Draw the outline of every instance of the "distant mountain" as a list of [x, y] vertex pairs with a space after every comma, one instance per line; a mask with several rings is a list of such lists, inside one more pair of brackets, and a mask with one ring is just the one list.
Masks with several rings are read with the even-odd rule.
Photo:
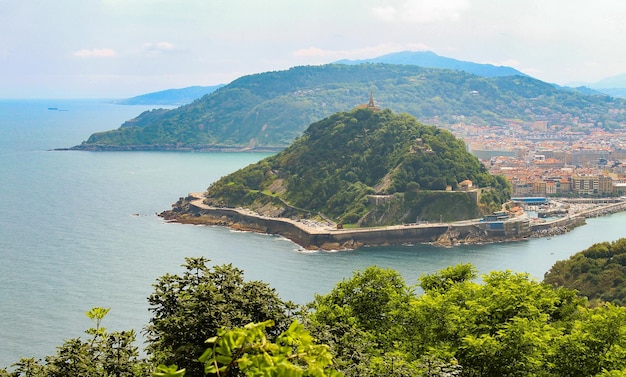
[[626, 98], [626, 87], [622, 88], [603, 88], [595, 89], [598, 91], [611, 96], [616, 97], [622, 98]]
[[225, 85], [218, 85], [214, 86], [194, 86], [178, 89], [170, 89], [141, 95], [126, 99], [118, 100], [114, 101], [115, 103], [125, 105], [160, 105], [179, 106], [188, 104], [197, 99], [218, 89]]
[[592, 89], [609, 88], [626, 88], [626, 74], [622, 74], [618, 75], [612, 76], [601, 80], [589, 85]]
[[429, 51], [406, 51], [383, 55], [375, 58], [360, 60], [342, 60], [335, 62], [338, 64], [348, 64], [379, 63], [413, 65], [430, 68], [438, 68], [458, 70], [485, 77], [516, 76], [514, 75], [526, 76], [525, 74], [513, 68], [504, 66], [496, 66], [489, 64], [482, 64], [458, 60], [441, 56]]
[[615, 97], [626, 98], [626, 74], [622, 74], [618, 75], [612, 76], [593, 83], [574, 82], [567, 85], [570, 87], [579, 87], [584, 86], [597, 91], [598, 92], [609, 95]]
[[126, 122], [118, 129], [91, 135], [88, 140], [72, 149], [85, 150], [191, 150], [284, 148], [301, 135], [308, 125], [336, 112], [350, 110], [367, 101], [371, 89], [379, 107], [409, 113], [426, 124], [451, 124], [461, 122], [480, 125], [507, 126], [511, 120], [530, 122], [541, 120], [574, 127], [578, 124], [601, 122], [604, 127], [616, 128], [626, 121], [626, 101], [606, 96], [589, 96], [556, 87], [550, 84], [525, 76], [482, 77], [462, 71], [428, 68], [412, 65], [366, 64], [355, 65], [329, 64], [330, 65], [296, 67], [283, 71], [276, 71], [244, 76], [190, 104], [174, 109], [148, 111]]

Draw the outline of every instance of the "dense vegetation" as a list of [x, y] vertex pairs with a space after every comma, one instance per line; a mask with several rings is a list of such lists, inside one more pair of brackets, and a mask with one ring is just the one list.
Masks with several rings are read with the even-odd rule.
[[348, 376], [441, 376], [445, 375], [482, 376], [595, 376], [606, 370], [624, 370], [626, 363], [622, 353], [626, 351], [626, 308], [608, 305], [594, 309], [584, 308], [584, 299], [578, 298], [573, 290], [557, 289], [531, 280], [528, 275], [505, 272], [493, 272], [482, 277], [482, 285], [471, 281], [475, 277], [472, 265], [459, 265], [422, 278], [420, 285], [425, 294], [417, 296], [396, 272], [372, 267], [339, 284], [329, 294], [318, 296], [310, 306], [309, 327], [321, 342], [331, 345], [337, 367]]
[[595, 244], [588, 248], [573, 255], [567, 260], [557, 262], [545, 275], [545, 282], [553, 285], [578, 290], [581, 295], [587, 297], [593, 302], [599, 304], [605, 302], [609, 302], [620, 305], [626, 305], [626, 238], [611, 242], [604, 242]]
[[182, 275], [166, 275], [160, 278], [154, 286], [154, 293], [148, 298], [153, 316], [145, 330], [149, 344], [147, 350], [152, 356], [152, 360], [158, 364], [174, 364], [187, 367], [187, 376], [203, 376], [203, 367], [196, 361], [206, 348], [205, 340], [215, 335], [216, 329], [221, 327], [230, 328], [242, 327], [250, 322], [262, 322], [270, 320], [275, 324], [270, 330], [268, 336], [272, 340], [288, 328], [291, 321], [295, 318], [291, 312], [296, 305], [281, 300], [275, 291], [266, 284], [258, 281], [244, 282], [242, 271], [230, 265], [211, 267], [207, 266], [208, 259], [201, 258], [188, 258]]
[[138, 148], [218, 148], [225, 147], [256, 148], [265, 147], [284, 148], [301, 135], [308, 125], [339, 111], [345, 111], [367, 101], [367, 97], [372, 88], [380, 105], [398, 112], [406, 112], [427, 123], [441, 124], [462, 122], [506, 126], [508, 120], [513, 119], [525, 121], [550, 120], [561, 123], [563, 119], [577, 117], [579, 122], [601, 122], [606, 127], [613, 127], [621, 121], [626, 121], [626, 114], [612, 109], [626, 109], [626, 101], [605, 96], [588, 96], [572, 91], [562, 90], [550, 84], [525, 76], [514, 76], [487, 78], [460, 71], [420, 67], [411, 65], [371, 64], [352, 65], [330, 64], [331, 65], [295, 67], [284, 71], [268, 72], [245, 76], [187, 105], [167, 111], [146, 112], [125, 123], [117, 130], [95, 133], [77, 149], [110, 149], [115, 147]]
[[138, 357], [133, 332], [109, 333], [100, 324], [109, 310], [97, 307], [87, 313], [97, 326], [88, 330], [86, 339], [69, 339], [45, 360], [21, 359], [9, 369], [0, 369], [1, 377], [145, 376], [149, 373], [156, 377], [219, 375], [225, 376], [495, 376], [621, 376], [626, 372], [626, 308], [609, 304], [591, 307], [572, 290], [534, 281], [528, 275], [509, 271], [488, 273], [477, 283], [473, 265], [459, 265], [419, 277], [419, 285], [408, 285], [396, 271], [370, 267], [337, 284], [331, 292], [316, 296], [310, 304], [296, 312], [291, 304], [281, 301], [272, 289], [260, 282], [244, 282], [241, 271], [229, 266], [208, 267], [206, 258], [188, 258], [182, 275], [166, 275], [158, 279], [150, 299], [153, 318], [148, 326], [148, 359]]
[[[242, 206], [282, 215], [296, 208], [315, 215], [321, 213], [339, 222], [367, 225], [384, 225], [421, 220], [456, 220], [479, 217], [481, 210], [477, 201], [464, 192], [445, 192], [447, 185], [456, 190], [460, 182], [470, 179], [477, 187], [488, 188], [480, 199], [485, 211], [497, 209], [510, 197], [510, 188], [504, 178], [492, 176], [478, 160], [466, 151], [464, 142], [445, 130], [420, 124], [410, 115], [393, 113], [389, 110], [356, 109], [350, 112], [338, 113], [311, 125], [298, 140], [281, 152], [220, 179], [209, 187], [206, 200], [211, 205], [233, 207]], [[367, 196], [372, 194], [395, 195], [383, 206], [377, 206], [369, 202]]]

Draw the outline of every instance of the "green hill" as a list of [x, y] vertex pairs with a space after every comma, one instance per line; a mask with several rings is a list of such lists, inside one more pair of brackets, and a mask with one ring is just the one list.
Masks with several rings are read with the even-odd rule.
[[[362, 107], [349, 112], [340, 112], [313, 124], [290, 146], [281, 152], [220, 179], [211, 185], [206, 194], [206, 204], [222, 207], [247, 207], [261, 213], [276, 216], [314, 217], [320, 215], [341, 223], [357, 223], [362, 226], [389, 225], [419, 221], [443, 220], [451, 221], [478, 217], [483, 212], [501, 208], [501, 204], [508, 199], [511, 191], [504, 178], [490, 175], [479, 161], [467, 152], [464, 142], [445, 130], [421, 124], [409, 114], [395, 114], [389, 110], [380, 111]], [[477, 192], [458, 191], [459, 183], [469, 179], [476, 186], [484, 188], [479, 201]]]
[[89, 150], [142, 149], [196, 149], [235, 148], [246, 149], [265, 148], [282, 149], [299, 137], [308, 125], [332, 114], [365, 103], [371, 89], [379, 105], [397, 112], [406, 112], [429, 124], [457, 123], [461, 120], [467, 123], [507, 126], [507, 121], [513, 119], [526, 121], [547, 120], [561, 123], [564, 118], [577, 118], [578, 122], [601, 122], [606, 127], [613, 127], [626, 120], [626, 113], [609, 109], [626, 109], [626, 101], [606, 96], [587, 96], [571, 91], [562, 90], [550, 84], [525, 76], [515, 76], [487, 78], [460, 71], [420, 67], [412, 65], [368, 64], [351, 65], [332, 64], [320, 66], [302, 66], [283, 71], [269, 72], [245, 76], [187, 105], [171, 110], [155, 110], [143, 113], [115, 130], [93, 134], [88, 140], [73, 148]]
[[546, 274], [544, 282], [554, 285], [578, 290], [580, 294], [588, 298], [593, 302], [611, 302], [618, 305], [626, 305], [626, 238], [622, 238], [613, 242], [604, 242], [595, 244], [587, 249], [573, 255], [567, 260], [557, 261]]

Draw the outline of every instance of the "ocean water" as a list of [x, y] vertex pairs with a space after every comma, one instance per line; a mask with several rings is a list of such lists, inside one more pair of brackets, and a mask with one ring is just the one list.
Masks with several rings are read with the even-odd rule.
[[[458, 263], [473, 263], [481, 273], [506, 269], [528, 273], [539, 280], [555, 262], [595, 243], [626, 237], [626, 212], [589, 220], [587, 225], [562, 236], [511, 243], [440, 248], [426, 245], [379, 247], [337, 252], [306, 252], [289, 241], [279, 237], [232, 231], [224, 228], [166, 223], [155, 215], [189, 192], [204, 190], [213, 180], [263, 158], [268, 154], [236, 153], [113, 152], [59, 152], [50, 149], [78, 144], [94, 132], [115, 128], [150, 107], [115, 105], [95, 100], [0, 100], [0, 369], [24, 357], [42, 357], [51, 353], [66, 339], [81, 336], [91, 324], [83, 313], [95, 306], [111, 307], [104, 326], [111, 330], [142, 329], [150, 317], [146, 300], [156, 279], [166, 273], [178, 273], [186, 256], [205, 256], [215, 264], [231, 263], [244, 271], [247, 279], [265, 281], [275, 288], [281, 297], [303, 304], [312, 300], [316, 293], [325, 294], [338, 282], [372, 265], [398, 270], [409, 284], [415, 284], [419, 276]], [[48, 110], [49, 106], [68, 111]]]

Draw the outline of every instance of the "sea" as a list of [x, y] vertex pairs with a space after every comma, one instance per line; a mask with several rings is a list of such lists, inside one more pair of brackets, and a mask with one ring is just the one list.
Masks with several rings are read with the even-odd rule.
[[216, 179], [270, 155], [259, 153], [122, 152], [56, 151], [52, 149], [77, 145], [95, 132], [117, 128], [124, 122], [154, 107], [116, 105], [109, 100], [0, 100], [0, 370], [25, 357], [41, 358], [53, 354], [66, 338], [86, 337], [84, 331], [93, 325], [84, 313], [96, 305], [111, 309], [103, 324], [109, 331], [134, 329], [139, 335], [138, 346], [143, 349], [141, 331], [151, 318], [147, 300], [157, 279], [168, 273], [180, 273], [186, 257], [205, 256], [214, 265], [230, 264], [242, 270], [246, 279], [264, 281], [276, 290], [281, 298], [303, 304], [312, 301], [316, 294], [328, 293], [335, 284], [370, 266], [394, 269], [411, 285], [416, 284], [420, 276], [460, 263], [473, 263], [481, 274], [496, 270], [510, 270], [529, 274], [539, 281], [555, 262], [597, 243], [626, 237], [626, 212], [590, 219], [587, 224], [563, 235], [515, 242], [445, 248], [422, 244], [363, 248], [347, 251], [307, 251], [281, 237], [234, 231], [221, 227], [186, 225], [166, 222], [156, 214], [167, 209], [180, 197], [192, 192], [203, 191]]

